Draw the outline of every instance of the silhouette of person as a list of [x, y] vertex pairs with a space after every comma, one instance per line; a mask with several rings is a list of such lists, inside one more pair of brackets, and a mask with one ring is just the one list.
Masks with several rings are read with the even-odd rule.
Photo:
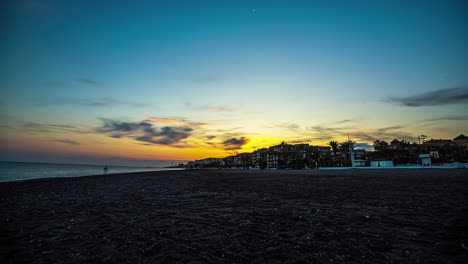
[[108, 169], [107, 164], [104, 168], [104, 174], [107, 174]]

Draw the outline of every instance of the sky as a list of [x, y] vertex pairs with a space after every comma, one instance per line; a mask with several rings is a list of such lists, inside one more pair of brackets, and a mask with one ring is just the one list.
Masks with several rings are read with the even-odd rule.
[[374, 140], [404, 139], [416, 142], [418, 134], [432, 138], [452, 139], [460, 134], [468, 134], [468, 2], [461, 0], [413, 1], [218, 1], [58, 1], [15, 0], [2, 3], [0, 23], [0, 160], [131, 165], [154, 165], [212, 157], [223, 157], [285, 142], [325, 145], [331, 140], [355, 140], [361, 147], [370, 148]]

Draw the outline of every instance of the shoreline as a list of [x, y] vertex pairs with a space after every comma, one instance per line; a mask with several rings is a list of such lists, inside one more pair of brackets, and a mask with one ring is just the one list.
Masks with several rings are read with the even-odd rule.
[[95, 177], [109, 175], [129, 174], [136, 173], [146, 173], [144, 172], [152, 173], [162, 171], [162, 172], [169, 171], [176, 171], [183, 170], [185, 169], [173, 168], [158, 168], [154, 168], [159, 170], [150, 171], [148, 170], [142, 171], [120, 172], [113, 173], [91, 174], [74, 175], [68, 176], [48, 176], [33, 178], [20, 179], [6, 180], [0, 180], [0, 184], [5, 183], [15, 182], [30, 181], [35, 180], [50, 179], [71, 178], [93, 177]]
[[0, 225], [1, 263], [31, 262], [74, 263], [100, 262], [104, 263], [205, 262], [246, 263], [284, 262], [331, 263], [467, 263], [468, 252], [460, 246], [468, 241], [468, 192], [468, 170], [376, 170], [308, 170], [247, 171], [239, 170], [189, 170], [128, 173], [79, 177], [47, 178], [0, 183], [0, 212], [2, 216]]
[[385, 171], [390, 170], [399, 170], [397, 171], [406, 170], [429, 170], [433, 169], [435, 170], [446, 169], [451, 170], [456, 169], [461, 170], [465, 168], [451, 168], [427, 167], [363, 167], [354, 167], [356, 168], [348, 167], [322, 167], [317, 169], [269, 169], [265, 170], [255, 169], [244, 170], [241, 168], [198, 168], [186, 170], [185, 168], [157, 168], [164, 170], [146, 171], [124, 172], [111, 173], [93, 174], [76, 175], [68, 176], [49, 176], [36, 178], [22, 179], [9, 180], [1, 181], [0, 179], [0, 184], [6, 183], [19, 182], [32, 181], [36, 180], [57, 179], [66, 179], [77, 178], [94, 177], [120, 175], [127, 174], [144, 174], [146, 173], [151, 174], [159, 172], [182, 171], [221, 171], [219, 172], [228, 171], [235, 171], [240, 172], [244, 171], [253, 172], [267, 173], [269, 172], [274, 173], [278, 172], [305, 173], [309, 173], [313, 174], [319, 171], [325, 171], [329, 172], [336, 171], [340, 171], [375, 170], [381, 170]]

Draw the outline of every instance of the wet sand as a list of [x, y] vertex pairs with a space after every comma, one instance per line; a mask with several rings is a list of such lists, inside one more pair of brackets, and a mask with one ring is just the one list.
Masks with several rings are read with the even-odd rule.
[[468, 250], [461, 248], [463, 243], [468, 246], [468, 170], [399, 169], [395, 170], [299, 171], [262, 171], [212, 170], [152, 172], [73, 178], [57, 178], [15, 182], [0, 183], [0, 263], [241, 263], [468, 263]]

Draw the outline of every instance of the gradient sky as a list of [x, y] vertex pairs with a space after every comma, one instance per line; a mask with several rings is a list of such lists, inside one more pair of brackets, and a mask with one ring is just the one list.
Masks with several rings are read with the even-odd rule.
[[97, 163], [162, 164], [151, 160], [188, 160], [229, 155], [284, 142], [324, 145], [332, 139], [343, 140], [349, 136], [365, 147], [376, 139], [391, 140], [395, 138], [414, 141], [418, 135], [425, 134], [432, 138], [453, 138], [468, 131], [468, 5], [465, 1], [235, 1], [32, 1], [14, 0], [1, 7], [0, 128], [0, 160]]

